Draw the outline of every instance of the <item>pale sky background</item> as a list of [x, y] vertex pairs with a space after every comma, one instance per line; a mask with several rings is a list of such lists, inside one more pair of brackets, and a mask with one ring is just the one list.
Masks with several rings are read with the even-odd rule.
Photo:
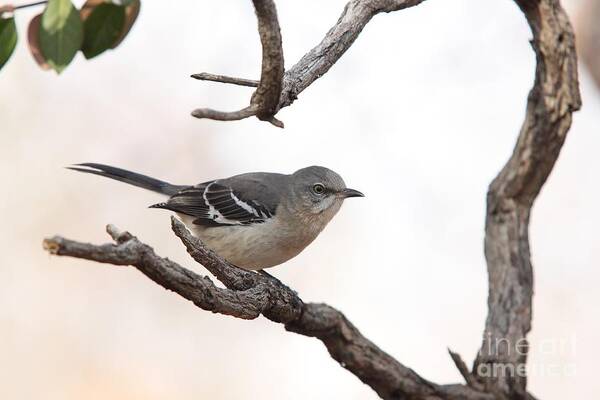
[[[329, 357], [320, 341], [285, 332], [282, 326], [261, 318], [251, 322], [208, 313], [151, 282], [136, 270], [46, 255], [41, 246], [42, 238], [56, 234], [97, 243], [110, 241], [103, 228], [108, 222], [129, 230], [161, 253], [203, 274], [170, 231], [168, 213], [145, 208], [161, 197], [136, 188], [63, 169], [68, 164], [87, 161], [112, 164], [178, 183], [192, 183], [254, 170], [289, 172], [316, 163], [337, 170], [350, 186], [362, 190], [368, 197], [348, 202], [323, 234], [302, 255], [270, 271], [298, 291], [305, 301], [324, 301], [338, 308], [375, 343], [426, 378], [441, 383], [462, 381], [445, 348], [460, 352], [470, 365], [480, 344], [486, 312], [487, 279], [482, 249], [486, 186], [508, 158], [517, 137], [534, 71], [534, 55], [527, 40], [531, 36], [521, 11], [510, 1], [429, 1], [409, 10], [375, 17], [346, 55], [325, 75], [278, 115], [287, 124], [284, 131], [253, 119], [230, 123], [195, 120], [188, 113], [198, 106], [229, 110], [246, 106], [252, 89], [192, 81], [189, 74], [204, 71], [258, 79], [260, 67], [260, 46], [251, 1], [217, 2], [187, 0], [175, 2], [144, 1], [137, 25], [119, 48], [87, 63], [80, 54], [60, 77], [37, 68], [23, 40], [28, 20], [39, 10], [28, 10], [17, 14], [20, 38], [15, 55], [0, 73], [2, 147], [0, 153], [4, 200], [0, 204], [0, 282], [0, 399], [225, 399], [238, 398], [291, 399], [374, 399], [375, 393]], [[541, 399], [594, 398], [600, 390], [596, 374], [600, 328], [598, 316], [600, 190], [598, 186], [600, 94], [582, 68], [583, 110], [577, 113], [566, 144], [555, 169], [533, 209], [531, 232], [535, 285], [530, 390]], [[287, 68], [319, 41], [337, 19], [346, 1], [278, 2]]]

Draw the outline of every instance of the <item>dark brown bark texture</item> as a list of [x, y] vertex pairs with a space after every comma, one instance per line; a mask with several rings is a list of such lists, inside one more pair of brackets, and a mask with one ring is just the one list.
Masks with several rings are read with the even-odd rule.
[[[253, 0], [258, 22], [258, 29], [262, 46], [262, 57], [261, 78], [254, 93], [251, 98], [250, 105], [242, 110], [231, 112], [223, 112], [205, 108], [193, 110], [192, 115], [197, 118], [204, 118], [225, 121], [239, 120], [254, 116], [262, 120], [267, 121], [278, 127], [283, 128], [283, 123], [274, 117], [278, 109], [278, 102], [281, 91], [284, 71], [284, 63], [281, 34], [275, 6], [273, 0]], [[203, 74], [192, 75], [197, 79], [202, 79]]]
[[[156, 283], [191, 301], [202, 309], [243, 319], [253, 319], [262, 315], [272, 321], [283, 324], [286, 330], [321, 340], [334, 359], [385, 399], [486, 399], [531, 399], [523, 370], [527, 356], [526, 336], [531, 328], [533, 277], [528, 238], [529, 216], [535, 199], [555, 164], [571, 123], [572, 114], [581, 104], [578, 88], [577, 63], [572, 30], [567, 17], [557, 0], [515, 0], [527, 19], [533, 34], [532, 44], [537, 60], [534, 86], [529, 95], [525, 120], [512, 155], [488, 190], [485, 238], [485, 251], [489, 280], [488, 315], [480, 351], [471, 371], [457, 353], [449, 353], [467, 384], [442, 385], [426, 380], [372, 343], [340, 312], [329, 305], [303, 302], [294, 291], [275, 278], [235, 267], [208, 249], [176, 219], [172, 218], [172, 229], [181, 240], [192, 258], [203, 266], [226, 287], [217, 287], [209, 277], [199, 275], [155, 253], [153, 249], [127, 232], [121, 232], [111, 225], [106, 228], [115, 243], [99, 245], [83, 243], [57, 236], [44, 240], [44, 248], [52, 254], [81, 258], [103, 263], [133, 266]], [[197, 117], [231, 120], [254, 116], [280, 126], [274, 116], [280, 108], [290, 105], [305, 88], [328, 71], [352, 44], [367, 23], [378, 13], [394, 11], [417, 5], [423, 1], [352, 0], [348, 3], [339, 19], [322, 41], [284, 74], [281, 40], [275, 7], [271, 0], [254, 0], [263, 50], [262, 73], [259, 81], [203, 73], [194, 75], [197, 79], [257, 87], [249, 107], [232, 114], [203, 108]]]
[[525, 119], [512, 155], [502, 170], [490, 185], [487, 197], [487, 210], [485, 236], [485, 254], [487, 262], [489, 286], [488, 313], [482, 346], [474, 366], [474, 371], [486, 389], [498, 391], [511, 398], [523, 398], [526, 393], [526, 379], [523, 373], [510, 373], [505, 376], [481, 377], [482, 373], [497, 370], [522, 371], [526, 362], [526, 336], [531, 328], [531, 307], [533, 291], [533, 273], [530, 258], [528, 231], [530, 214], [533, 203], [554, 166], [571, 124], [572, 113], [580, 108], [581, 102], [578, 85], [576, 52], [573, 33], [567, 16], [556, 0], [516, 0], [525, 15], [533, 33], [532, 45], [536, 55], [536, 69], [534, 86], [529, 94]]

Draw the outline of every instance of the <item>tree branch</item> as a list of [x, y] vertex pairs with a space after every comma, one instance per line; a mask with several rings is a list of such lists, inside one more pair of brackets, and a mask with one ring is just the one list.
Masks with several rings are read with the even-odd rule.
[[452, 350], [448, 349], [448, 352], [459, 372], [464, 379], [468, 386], [481, 390], [482, 386], [473, 375], [470, 371], [460, 355]]
[[25, 4], [23, 4], [15, 6], [11, 4], [4, 5], [0, 5], [0, 15], [5, 12], [9, 12], [11, 13], [18, 10], [33, 7], [35, 6], [47, 4], [49, 2], [46, 0]]
[[250, 87], [258, 87], [259, 81], [240, 78], [232, 77], [222, 75], [218, 75], [202, 72], [204, 73], [200, 73], [191, 75], [192, 78], [200, 80], [218, 82]]
[[[224, 121], [238, 120], [247, 118], [254, 115], [261, 120], [269, 122], [275, 126], [283, 128], [283, 123], [274, 117], [278, 109], [278, 104], [281, 91], [284, 69], [282, 42], [275, 4], [272, 0], [253, 0], [258, 22], [258, 29], [262, 47], [262, 58], [261, 77], [256, 90], [251, 97], [250, 106], [235, 112], [223, 112], [205, 108], [194, 110], [191, 115], [197, 118], [205, 118]], [[245, 80], [227, 77], [228, 83], [238, 83]], [[215, 77], [215, 75], [204, 73], [195, 75], [202, 77], [210, 76]]]
[[295, 292], [276, 279], [235, 267], [207, 248], [176, 219], [172, 218], [172, 229], [182, 241], [193, 258], [201, 263], [224, 284], [227, 288], [216, 287], [210, 278], [196, 274], [174, 262], [156, 255], [153, 249], [127, 232], [120, 232], [111, 224], [106, 229], [116, 243], [99, 245], [78, 242], [58, 236], [44, 240], [43, 246], [51, 254], [85, 259], [109, 264], [133, 266], [159, 285], [189, 300], [202, 309], [243, 319], [255, 319], [261, 314], [272, 321], [284, 324], [286, 330], [321, 340], [333, 358], [377, 392], [383, 399], [453, 399], [493, 400], [490, 395], [463, 385], [439, 385], [426, 380], [394, 359], [362, 335], [341, 312], [325, 304], [304, 303]]
[[423, 2], [425, 0], [353, 0], [348, 2], [335, 25], [329, 30], [321, 42], [307, 53], [289, 70], [284, 74], [284, 84], [278, 108], [288, 107], [297, 99], [298, 95], [329, 70], [351, 46], [367, 24], [374, 16], [383, 12], [392, 12], [415, 6]]
[[256, 114], [256, 107], [250, 106], [243, 109], [237, 111], [229, 112], [220, 111], [208, 108], [197, 109], [192, 112], [192, 116], [199, 118], [204, 118], [221, 121], [230, 121], [241, 120], [247, 118]]
[[[273, 117], [281, 108], [289, 106], [297, 99], [298, 95], [329, 70], [351, 46], [369, 21], [376, 15], [383, 12], [390, 12], [400, 10], [420, 4], [423, 0], [351, 0], [345, 7], [337, 22], [327, 33], [321, 42], [307, 53], [289, 70], [283, 74], [283, 85], [279, 88], [278, 103], [270, 102], [269, 111]], [[256, 82], [239, 78], [225, 77], [204, 72], [191, 76], [197, 79], [244, 85], [238, 82]], [[265, 45], [263, 41], [263, 69], [261, 80], [265, 79]], [[275, 39], [269, 49], [281, 49], [281, 46], [275, 46]], [[271, 86], [270, 94], [274, 96], [276, 87]], [[283, 54], [281, 51], [281, 64], [276, 66], [283, 68]], [[259, 23], [259, 33], [262, 27]], [[280, 28], [277, 24], [277, 34]], [[278, 81], [273, 78], [270, 82]]]
[[258, 20], [258, 29], [262, 47], [262, 61], [261, 76], [259, 84], [251, 99], [251, 104], [257, 107], [256, 115], [259, 119], [269, 121], [274, 118], [276, 112], [281, 91], [284, 69], [284, 61], [280, 29], [275, 5], [273, 0], [253, 0], [253, 2]]
[[527, 398], [525, 367], [527, 355], [526, 335], [531, 329], [531, 307], [533, 291], [533, 274], [530, 256], [528, 232], [530, 212], [535, 199], [554, 166], [571, 124], [572, 113], [580, 108], [581, 102], [578, 86], [577, 62], [572, 28], [564, 11], [557, 0], [515, 0], [525, 15], [533, 33], [532, 45], [536, 55], [537, 64], [534, 85], [529, 95], [526, 116], [513, 153], [507, 163], [490, 185], [487, 197], [487, 210], [485, 236], [485, 254], [487, 262], [489, 283], [488, 313], [482, 346], [475, 362], [473, 372], [489, 391], [500, 393], [509, 398]]
[[102, 263], [107, 263], [117, 265], [132, 265], [151, 279], [166, 289], [173, 291], [192, 302], [200, 308], [214, 312], [246, 319], [253, 319], [259, 316], [261, 311], [267, 305], [261, 293], [255, 293], [251, 290], [234, 292], [216, 287], [208, 277], [203, 277], [194, 273], [167, 259], [157, 256], [151, 247], [143, 243], [127, 232], [119, 233], [113, 226], [109, 225], [107, 230], [117, 244], [95, 245], [74, 241], [57, 236], [44, 240], [43, 247], [51, 254], [81, 258]]

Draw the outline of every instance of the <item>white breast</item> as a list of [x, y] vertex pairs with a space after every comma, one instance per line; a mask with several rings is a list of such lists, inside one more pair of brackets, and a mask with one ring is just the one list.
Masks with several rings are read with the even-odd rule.
[[244, 269], [257, 270], [268, 268], [281, 264], [296, 256], [314, 240], [338, 211], [343, 201], [339, 200], [319, 214], [303, 214], [279, 207], [273, 218], [269, 218], [265, 222], [246, 225], [235, 225], [211, 227], [193, 224], [194, 217], [178, 214], [181, 219], [194, 236], [198, 237], [204, 244], [231, 263]]
[[296, 256], [309, 244], [314, 240], [320, 231], [315, 232], [315, 229], [292, 229], [278, 222], [277, 218], [270, 219], [262, 223], [247, 225], [237, 225], [213, 227], [208, 227], [192, 224], [194, 218], [186, 215], [178, 215], [194, 236], [198, 237], [205, 245], [236, 266], [251, 270], [257, 270], [276, 266]]

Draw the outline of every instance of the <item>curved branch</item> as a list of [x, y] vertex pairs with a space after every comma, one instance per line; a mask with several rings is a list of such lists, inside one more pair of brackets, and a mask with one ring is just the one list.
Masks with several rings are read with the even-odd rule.
[[280, 29], [275, 5], [273, 0], [253, 0], [258, 22], [258, 29], [262, 47], [262, 59], [261, 76], [258, 87], [252, 96], [251, 100], [251, 104], [257, 107], [256, 115], [259, 119], [268, 121], [273, 118], [278, 109], [278, 104], [281, 91], [284, 71], [284, 61]]
[[[250, 106], [235, 112], [225, 112], [209, 109], [197, 109], [192, 112], [192, 116], [199, 118], [205, 118], [223, 121], [241, 120], [254, 115], [261, 120], [269, 122], [275, 126], [283, 128], [283, 123], [274, 117], [277, 112], [282, 85], [284, 69], [284, 62], [281, 35], [275, 4], [272, 0], [253, 0], [258, 22], [258, 29], [262, 47], [262, 56], [261, 77], [256, 90], [251, 97]], [[191, 75], [198, 79], [204, 79], [208, 76], [215, 79], [208, 79], [230, 83], [238, 83], [243, 82], [248, 86], [251, 81], [228, 77], [223, 77], [205, 73]]]
[[557, 0], [515, 0], [525, 15], [533, 33], [532, 45], [535, 51], [537, 63], [534, 85], [529, 95], [526, 116], [512, 155], [505, 166], [490, 185], [487, 198], [487, 210], [485, 236], [485, 254], [487, 262], [489, 282], [488, 313], [482, 346], [474, 365], [474, 372], [487, 389], [501, 393], [511, 398], [526, 398], [526, 383], [525, 366], [527, 355], [526, 335], [531, 327], [531, 307], [533, 291], [533, 273], [530, 258], [528, 231], [530, 212], [535, 199], [554, 166], [571, 124], [572, 113], [580, 108], [581, 102], [578, 86], [577, 62], [572, 28], [564, 11]]
[[304, 303], [293, 290], [274, 278], [241, 269], [230, 264], [208, 249], [177, 220], [172, 218], [172, 230], [181, 239], [191, 256], [203, 265], [225, 285], [225, 289], [216, 287], [210, 278], [196, 274], [174, 262], [156, 255], [153, 249], [127, 232], [120, 232], [110, 224], [106, 229], [116, 242], [112, 244], [96, 245], [74, 241], [57, 236], [44, 240], [43, 245], [50, 254], [80, 258], [109, 264], [133, 266], [159, 285], [178, 294], [203, 309], [244, 319], [253, 319], [262, 314], [268, 319], [285, 325], [286, 330], [321, 340], [333, 358], [377, 392], [382, 398], [389, 399], [405, 398], [410, 399], [493, 400], [492, 396], [464, 385], [440, 385], [427, 381], [383, 351], [362, 335], [342, 313], [326, 304]]

